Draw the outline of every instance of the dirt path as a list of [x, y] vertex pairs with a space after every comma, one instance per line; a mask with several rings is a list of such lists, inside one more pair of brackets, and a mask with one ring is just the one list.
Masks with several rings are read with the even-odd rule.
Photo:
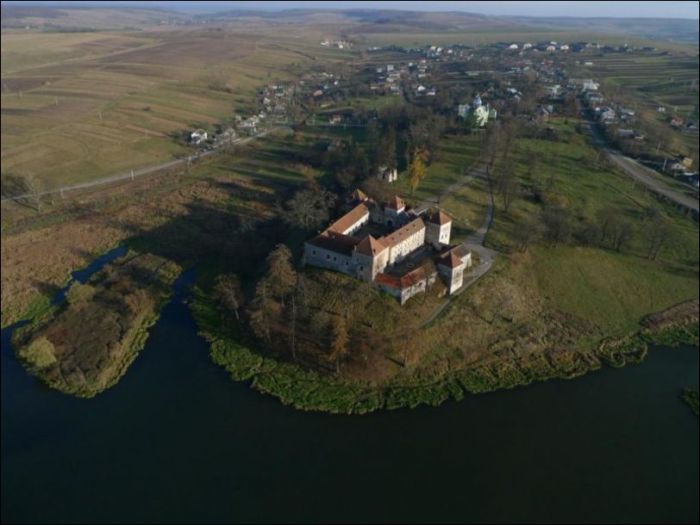
[[[24, 199], [38, 197], [55, 194], [61, 194], [75, 190], [84, 189], [130, 179], [150, 174], [179, 165], [195, 161], [213, 154], [217, 152], [219, 148], [173, 160], [153, 166], [132, 170], [128, 173], [124, 173], [88, 182], [70, 185], [48, 191], [40, 192], [36, 194], [26, 194], [8, 197], [3, 197], [0, 201], [2, 203]], [[243, 139], [238, 139], [232, 142], [234, 146], [244, 145], [254, 140], [265, 136], [270, 133], [284, 129], [284, 126], [273, 128]]]
[[[453, 192], [464, 186], [472, 177], [481, 178], [487, 183], [490, 198], [485, 216], [481, 226], [462, 243], [465, 247], [479, 256], [479, 265], [471, 269], [465, 276], [465, 280], [461, 288], [448, 297], [436, 307], [429, 317], [420, 324], [418, 328], [423, 328], [435, 320], [453, 300], [476, 282], [492, 268], [497, 252], [484, 246], [485, 239], [494, 217], [494, 202], [491, 181], [488, 170], [484, 165], [469, 173], [467, 181], [461, 181], [450, 186]], [[441, 198], [449, 193], [442, 192]]]

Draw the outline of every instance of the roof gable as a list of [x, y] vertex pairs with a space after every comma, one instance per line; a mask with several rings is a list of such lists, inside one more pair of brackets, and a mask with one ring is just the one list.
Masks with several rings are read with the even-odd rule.
[[371, 235], [364, 238], [356, 245], [355, 250], [358, 253], [372, 257], [384, 251], [386, 247], [380, 240], [376, 239]]

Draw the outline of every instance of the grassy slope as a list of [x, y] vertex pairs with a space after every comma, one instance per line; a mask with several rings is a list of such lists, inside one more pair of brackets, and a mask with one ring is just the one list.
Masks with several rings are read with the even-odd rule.
[[[623, 174], [595, 168], [597, 154], [574, 129], [575, 122], [556, 121], [551, 124], [560, 132], [561, 142], [527, 139], [518, 141], [517, 171], [522, 181], [526, 170], [525, 161], [534, 151], [544, 155], [548, 162], [537, 167], [542, 180], [554, 178], [554, 193], [577, 215], [593, 222], [599, 209], [611, 206], [619, 210], [638, 228], [635, 237], [623, 253], [597, 248], [537, 246], [526, 261], [528, 271], [522, 278], [531, 280], [553, 308], [560, 309], [592, 322], [611, 335], [621, 335], [635, 329], [642, 315], [666, 308], [681, 301], [698, 297], [698, 226], [635, 184]], [[517, 199], [508, 214], [503, 213], [501, 203], [497, 196], [494, 224], [486, 242], [497, 249], [512, 250], [520, 221], [539, 212], [539, 205], [525, 198]], [[649, 261], [643, 257], [645, 247], [642, 214], [646, 207], [660, 207], [673, 226], [672, 239], [662, 250], [657, 261]], [[485, 188], [471, 184], [451, 200], [470, 202], [482, 202], [486, 199]], [[468, 220], [474, 220], [465, 212]]]

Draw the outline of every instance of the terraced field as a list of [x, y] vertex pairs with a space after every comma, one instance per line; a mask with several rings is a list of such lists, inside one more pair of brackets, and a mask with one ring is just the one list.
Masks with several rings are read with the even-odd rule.
[[615, 54], [593, 58], [594, 66], [590, 68], [591, 74], [598, 77], [605, 78], [609, 81], [629, 89], [633, 89], [654, 102], [678, 108], [678, 112], [688, 114], [696, 108], [698, 99], [698, 71], [699, 65], [697, 52], [694, 56], [688, 55], [682, 56], [658, 53], [633, 56], [626, 54]]

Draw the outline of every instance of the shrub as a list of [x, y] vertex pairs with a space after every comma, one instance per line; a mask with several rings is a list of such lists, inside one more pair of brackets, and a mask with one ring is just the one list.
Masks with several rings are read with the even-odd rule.
[[94, 287], [88, 284], [82, 284], [78, 282], [74, 282], [69, 289], [66, 295], [66, 298], [69, 304], [74, 305], [80, 303], [89, 301], [93, 296], [96, 291]]
[[47, 338], [42, 336], [34, 340], [27, 346], [21, 350], [20, 355], [32, 365], [38, 368], [45, 368], [57, 361], [54, 352], [54, 345]]

